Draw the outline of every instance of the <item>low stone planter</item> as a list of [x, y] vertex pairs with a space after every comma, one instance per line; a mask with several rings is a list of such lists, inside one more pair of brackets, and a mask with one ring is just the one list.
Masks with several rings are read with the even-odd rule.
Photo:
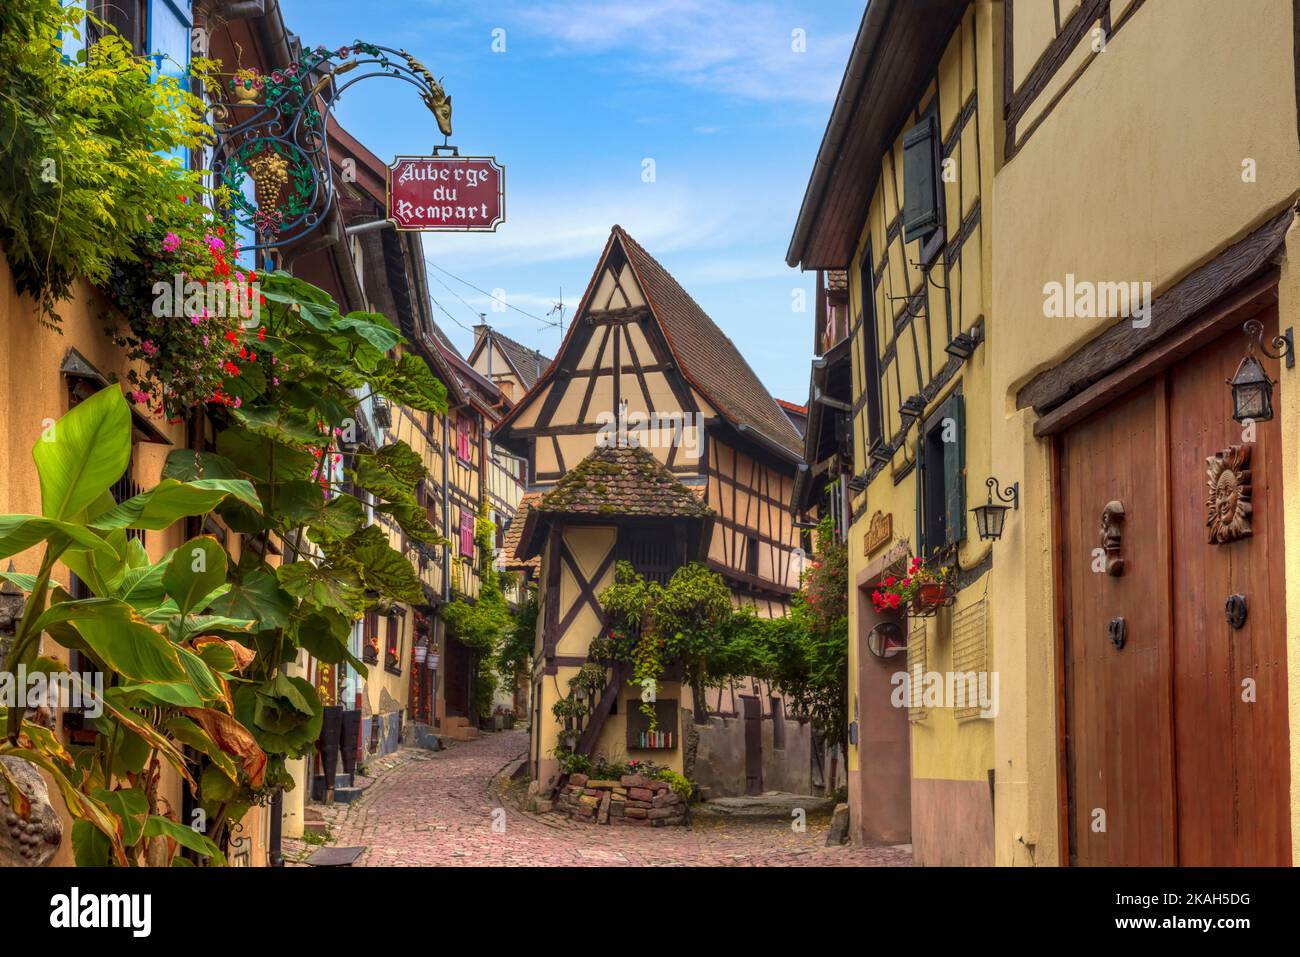
[[566, 814], [572, 819], [598, 825], [610, 825], [652, 827], [683, 826], [687, 824], [688, 812], [687, 802], [665, 782], [647, 778], [641, 775], [627, 775], [617, 780], [593, 780], [582, 774], [574, 774], [560, 791], [552, 811]]

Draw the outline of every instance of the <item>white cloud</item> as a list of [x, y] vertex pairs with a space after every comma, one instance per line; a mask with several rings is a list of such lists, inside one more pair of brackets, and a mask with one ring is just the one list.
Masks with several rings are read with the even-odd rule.
[[[809, 23], [807, 14], [790, 14], [774, 3], [730, 0], [666, 0], [656, 3], [634, 0], [604, 2], [564, 3], [551, 1], [531, 5], [518, 13], [520, 23], [559, 44], [567, 53], [620, 54], [619, 67], [756, 101], [771, 102], [828, 103], [834, 99], [853, 39], [853, 33], [823, 30]], [[794, 52], [793, 31], [805, 31], [806, 52]]]

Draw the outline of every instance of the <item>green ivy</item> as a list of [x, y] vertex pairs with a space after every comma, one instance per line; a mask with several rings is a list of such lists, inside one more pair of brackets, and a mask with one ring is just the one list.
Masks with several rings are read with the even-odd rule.
[[[46, 323], [57, 327], [56, 305], [69, 297], [78, 277], [100, 285], [109, 279], [113, 262], [139, 258], [134, 237], [155, 230], [182, 229], [192, 221], [195, 206], [212, 205], [199, 173], [186, 170], [161, 154], [181, 148], [197, 148], [211, 131], [203, 121], [204, 104], [170, 76], [156, 76], [150, 59], [135, 56], [129, 45], [112, 31], [70, 63], [63, 58], [59, 33], [76, 34], [82, 12], [75, 3], [64, 6], [50, 0], [6, 0], [0, 7], [0, 151], [0, 243], [12, 269], [17, 287], [37, 299]], [[207, 76], [213, 64], [199, 58], [190, 65], [190, 76], [198, 82]]]

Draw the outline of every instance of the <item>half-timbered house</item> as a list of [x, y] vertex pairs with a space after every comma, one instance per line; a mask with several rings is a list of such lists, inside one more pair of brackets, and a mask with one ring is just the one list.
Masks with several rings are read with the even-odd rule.
[[[868, 841], [910, 841], [920, 864], [1290, 864], [1296, 823], [1296, 660], [1286, 651], [1300, 608], [1300, 579], [1286, 555], [1300, 529], [1293, 462], [1300, 406], [1286, 340], [1300, 301], [1293, 208], [1300, 189], [1294, 5], [1280, 0], [1145, 2], [1141, 0], [877, 0], [866, 9], [795, 228], [787, 261], [804, 269], [848, 272], [847, 333], [819, 310], [807, 448], [811, 465], [794, 501], [805, 511], [827, 501], [836, 472], [847, 480], [850, 571], [850, 799], [853, 835]], [[938, 557], [954, 571], [952, 603], [927, 616], [875, 609], [870, 596], [913, 556]], [[1244, 409], [1229, 382], [1249, 352], [1267, 377], [1270, 403]]]
[[[527, 517], [531, 526], [549, 521], [555, 538], [539, 538], [530, 546], [526, 529], [514, 561], [541, 555], [539, 589], [543, 610], [534, 669], [533, 770], [544, 781], [554, 773], [551, 707], [565, 682], [585, 660], [587, 643], [599, 632], [599, 609], [578, 596], [592, 597], [609, 583], [615, 555], [664, 580], [687, 559], [700, 560], [725, 578], [737, 604], [753, 607], [760, 616], [782, 616], [799, 580], [803, 553], [789, 505], [803, 441], [788, 416], [766, 390], [736, 348], [670, 274], [621, 228], [615, 225], [556, 359], [497, 426], [493, 438], [527, 460], [532, 489], [542, 493]], [[624, 504], [612, 496], [596, 514], [606, 516], [606, 531], [596, 532], [589, 516], [571, 544], [550, 496], [607, 449], [634, 446], [710, 512], [709, 531], [697, 552], [675, 539], [616, 532]], [[720, 794], [761, 787], [765, 761], [774, 780], [782, 755], [761, 748], [762, 736], [751, 734], [746, 748], [743, 722], [706, 721], [708, 702], [696, 693], [689, 704], [703, 735], [718, 735], [717, 753], [734, 752], [738, 771], [731, 779], [708, 782]], [[758, 707], [744, 706], [759, 728], [774, 721], [770, 697], [747, 688], [738, 696], [753, 698]], [[615, 747], [611, 759], [629, 751], [592, 730], [581, 747]], [[806, 790], [809, 764], [806, 747], [796, 761]], [[670, 761], [680, 768], [681, 752], [675, 739]], [[797, 734], [806, 741], [807, 725], [797, 724]]]

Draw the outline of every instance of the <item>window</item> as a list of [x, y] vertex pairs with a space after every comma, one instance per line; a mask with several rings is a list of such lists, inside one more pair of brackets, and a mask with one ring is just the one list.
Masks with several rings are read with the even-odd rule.
[[378, 650], [378, 613], [372, 609], [365, 612], [363, 623], [363, 644], [362, 653], [363, 661], [369, 664], [377, 664], [379, 659]]
[[460, 556], [467, 559], [472, 559], [474, 551], [474, 539], [475, 521], [473, 511], [463, 506], [460, 509]]
[[922, 240], [922, 262], [928, 265], [941, 244], [943, 223], [940, 152], [941, 148], [938, 132], [937, 107], [932, 107], [904, 136], [904, 194], [903, 227], [905, 243]]
[[457, 426], [457, 457], [468, 464], [471, 460], [471, 428], [470, 423], [463, 419], [458, 421]]
[[866, 444], [868, 451], [884, 444], [881, 408], [878, 331], [875, 303], [873, 264], [873, 251], [869, 243], [861, 255], [859, 285], [862, 308], [861, 314], [862, 340], [862, 368], [864, 377], [865, 407], [867, 418]]
[[918, 441], [918, 534], [923, 554], [928, 555], [959, 542], [965, 537], [965, 516], [964, 405], [961, 393], [953, 393], [926, 422]]
[[[148, 15], [145, 48], [153, 61], [156, 75], [177, 78], [185, 88], [190, 64], [191, 34], [190, 0], [148, 0]], [[189, 166], [188, 150], [182, 146], [166, 155], [174, 159], [182, 166]]]
[[83, 21], [82, 32], [86, 47], [100, 40], [110, 26], [140, 54], [146, 51], [146, 20], [143, 0], [92, 0], [86, 5], [97, 19], [107, 26], [100, 26], [88, 18]]
[[749, 535], [746, 541], [746, 573], [752, 576], [758, 576], [759, 558], [759, 541], [757, 537]]
[[388, 615], [386, 619], [386, 625], [385, 644], [386, 648], [385, 659], [385, 670], [395, 674], [400, 674], [402, 670], [402, 663], [398, 619], [397, 615]]

